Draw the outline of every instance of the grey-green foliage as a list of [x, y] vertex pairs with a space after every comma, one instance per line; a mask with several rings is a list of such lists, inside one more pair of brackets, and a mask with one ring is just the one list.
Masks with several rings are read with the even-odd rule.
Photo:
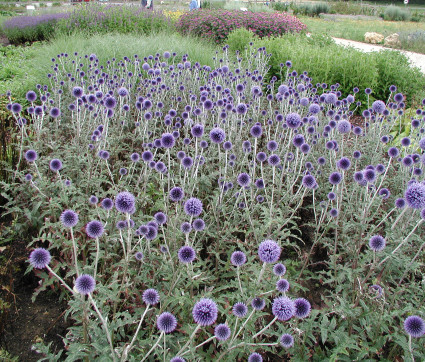
[[411, 14], [409, 10], [401, 8], [397, 6], [393, 6], [391, 5], [386, 8], [383, 15], [384, 20], [393, 21], [409, 21], [411, 17]]

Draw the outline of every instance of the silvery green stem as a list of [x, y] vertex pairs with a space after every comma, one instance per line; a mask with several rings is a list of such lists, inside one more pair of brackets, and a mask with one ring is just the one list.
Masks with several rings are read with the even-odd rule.
[[74, 258], [75, 268], [76, 268], [77, 276], [79, 276], [80, 275], [78, 266], [77, 255], [77, 249], [75, 240], [73, 232], [73, 228], [71, 227], [70, 229], [71, 237], [73, 245]]
[[141, 361], [142, 362], [146, 360], [147, 358], [154, 350], [160, 342], [161, 339], [164, 333], [163, 331], [162, 331], [156, 342], [144, 357]]
[[230, 344], [236, 339], [247, 323], [252, 316], [255, 312], [255, 309], [253, 309], [250, 314], [244, 322], [236, 334], [234, 334], [234, 335], [230, 343]]
[[403, 281], [404, 277], [406, 274], [408, 270], [413, 263], [419, 255], [424, 247], [425, 247], [425, 241], [421, 246], [417, 252], [414, 257], [409, 264], [406, 269], [398, 284], [399, 287], [401, 283]]
[[264, 261], [263, 266], [261, 270], [256, 284], [258, 285], [256, 286], [258, 286], [264, 273], [265, 269], [267, 265], [266, 261], [265, 263]]
[[242, 297], [243, 295], [243, 291], [240, 278], [240, 273], [239, 266], [237, 266], [237, 275], [239, 287], [240, 289]]
[[65, 288], [67, 288], [73, 295], [75, 294], [74, 290], [69, 287], [63, 280], [60, 276], [58, 276], [47, 264], [46, 266], [47, 270], [57, 278]]
[[408, 207], [405, 207], [402, 212], [401, 212], [397, 218], [394, 222], [391, 228], [391, 230], [393, 230], [402, 216], [403, 216], [406, 211], [407, 211]]
[[194, 330], [190, 337], [187, 341], [185, 345], [184, 345], [176, 355], [181, 355], [181, 354], [191, 342], [193, 339], [195, 335], [200, 328], [201, 326], [198, 324]]
[[389, 255], [378, 264], [378, 266], [379, 266], [386, 262], [393, 254], [397, 252], [398, 249], [400, 249], [414, 232], [417, 228], [417, 227], [425, 220], [421, 219], [412, 230], [404, 240], [394, 249], [390, 255]]
[[121, 360], [122, 362], [126, 361], [128, 353], [130, 352], [135, 342], [145, 316], [148, 311], [150, 307], [148, 304], [139, 322], [138, 326], [130, 344], [124, 350], [123, 355]]
[[47, 198], [47, 197], [35, 184], [31, 179], [31, 185], [43, 196]]
[[414, 356], [413, 353], [412, 342], [412, 338], [410, 334], [409, 335], [409, 340], [408, 344], [409, 348], [409, 351], [411, 355], [412, 361], [415, 362]]
[[89, 299], [96, 312], [98, 315], [106, 334], [110, 347], [113, 361], [115, 362], [116, 360], [115, 352], [113, 346], [111, 337], [110, 333], [108, 329], [106, 320], [104, 319], [97, 306], [95, 302], [92, 297], [91, 293], [89, 294], [88, 295]]
[[97, 269], [99, 256], [100, 248], [99, 244], [99, 240], [96, 236], [95, 240], [96, 246], [96, 253], [94, 269], [94, 279], [96, 279]]
[[[203, 342], [199, 344], [193, 348], [195, 350], [205, 344], [216, 338], [215, 336], [212, 336]], [[190, 350], [187, 350], [187, 351], [179, 355], [180, 356], [182, 356], [190, 352]]]
[[277, 317], [273, 317], [275, 318], [265, 327], [259, 332], [254, 335], [253, 338], [254, 339], [260, 335], [272, 325], [277, 319]]

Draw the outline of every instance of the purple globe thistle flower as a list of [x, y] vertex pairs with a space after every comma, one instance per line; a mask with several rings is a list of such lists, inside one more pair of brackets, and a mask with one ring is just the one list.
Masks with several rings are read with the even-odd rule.
[[330, 216], [334, 218], [336, 218], [337, 217], [339, 213], [337, 209], [336, 208], [332, 208], [329, 212]]
[[189, 234], [192, 230], [192, 225], [186, 221], [184, 222], [180, 225], [180, 231], [184, 234]]
[[425, 138], [422, 138], [419, 142], [419, 147], [423, 150], [425, 150]]
[[277, 263], [273, 268], [273, 273], [277, 276], [281, 276], [285, 275], [286, 271], [286, 269], [285, 265], [281, 263]]
[[117, 92], [120, 97], [124, 97], [128, 95], [129, 94], [128, 90], [124, 87], [120, 87]]
[[37, 248], [31, 252], [29, 257], [29, 261], [33, 268], [42, 269], [46, 267], [50, 262], [51, 260], [51, 256], [49, 251], [43, 248]]
[[247, 260], [246, 255], [241, 251], [236, 251], [232, 253], [231, 258], [231, 263], [235, 266], [241, 266], [245, 264]]
[[101, 237], [104, 231], [104, 227], [102, 223], [100, 221], [94, 220], [93, 220], [86, 225], [86, 234], [91, 238], [97, 238]]
[[30, 102], [34, 102], [37, 98], [37, 94], [33, 91], [28, 91], [26, 94], [26, 99]]
[[257, 297], [253, 299], [251, 303], [252, 308], [258, 311], [263, 310], [265, 306], [265, 302], [264, 299]]
[[203, 298], [198, 302], [196, 303], [192, 311], [192, 314], [195, 322], [201, 326], [208, 326], [214, 324], [217, 318], [218, 314], [218, 309], [216, 303], [212, 300], [207, 298]]
[[273, 154], [269, 156], [268, 161], [269, 165], [273, 167], [277, 166], [279, 165], [281, 160], [280, 161], [280, 157], [276, 154]]
[[157, 237], [158, 233], [157, 228], [151, 225], [148, 225], [147, 228], [147, 232], [145, 234], [145, 238], [149, 241], [153, 240]]
[[164, 312], [158, 316], [157, 321], [157, 326], [160, 331], [165, 333], [166, 334], [173, 332], [176, 329], [177, 325], [177, 320], [174, 315], [168, 312]]
[[160, 296], [157, 290], [150, 288], [152, 289], [148, 289], [143, 292], [142, 297], [143, 302], [148, 305], [154, 305], [160, 302]]
[[251, 181], [251, 180], [250, 176], [246, 173], [242, 173], [238, 175], [237, 180], [238, 184], [242, 187], [245, 187], [249, 185]]
[[417, 182], [410, 184], [407, 188], [405, 192], [404, 198], [406, 201], [408, 206], [414, 209], [421, 209], [425, 208], [425, 185], [421, 183], [415, 183]]
[[226, 340], [230, 337], [231, 333], [231, 331], [227, 324], [220, 324], [216, 326], [214, 330], [214, 335], [218, 341], [224, 341]]
[[63, 211], [60, 217], [60, 220], [64, 227], [69, 228], [75, 227], [79, 220], [78, 215], [75, 211], [71, 210], [66, 210], [64, 211]]
[[295, 317], [296, 317], [300, 319], [306, 318], [310, 313], [311, 309], [311, 305], [308, 300], [307, 300], [303, 298], [298, 298], [294, 300], [295, 308], [295, 314], [294, 312]]
[[191, 157], [187, 156], [185, 157], [181, 160], [181, 162], [182, 166], [186, 169], [190, 169], [193, 165], [193, 159]]
[[247, 305], [242, 302], [238, 302], [236, 303], [235, 303], [232, 309], [233, 314], [237, 317], [240, 318], [244, 318], [248, 311]]
[[305, 153], [303, 154], [307, 154], [309, 153], [311, 148], [309, 144], [305, 143], [301, 145], [300, 148], [301, 152]]
[[[329, 192], [327, 196], [330, 201], [332, 201], [336, 199], [336, 194], [333, 192]], [[363, 177], [362, 173], [361, 174]]]
[[387, 199], [389, 198], [391, 194], [389, 190], [390, 189], [384, 188], [383, 188], [379, 190], [379, 194], [383, 199]]
[[413, 159], [409, 156], [407, 156], [402, 159], [402, 162], [405, 167], [409, 167], [412, 166], [413, 162]]
[[276, 141], [272, 140], [267, 143], [267, 149], [272, 152], [276, 150], [278, 147], [278, 143]]
[[104, 105], [107, 109], [111, 109], [111, 110], [116, 107], [117, 102], [115, 98], [111, 96], [109, 97], [107, 97], [104, 101]]
[[122, 192], [120, 192], [116, 197], [115, 202], [115, 206], [118, 211], [124, 213], [130, 213], [134, 210], [135, 206], [135, 197], [130, 193], [126, 191]]
[[92, 205], [96, 205], [98, 203], [98, 199], [95, 195], [91, 195], [93, 196], [90, 196], [89, 201], [90, 204]]
[[382, 114], [386, 108], [386, 106], [384, 102], [380, 100], [376, 100], [372, 105], [372, 109], [375, 113]]
[[83, 96], [84, 92], [82, 88], [77, 86], [75, 87], [73, 87], [72, 92], [73, 97], [77, 98], [81, 98]]
[[290, 283], [285, 279], [279, 279], [276, 283], [276, 289], [280, 292], [284, 293], [288, 291], [290, 287]]
[[293, 145], [298, 148], [298, 147], [302, 147], [300, 146], [305, 143], [305, 139], [303, 135], [302, 134], [299, 134], [295, 135], [292, 141]]
[[376, 174], [375, 170], [371, 169], [367, 169], [363, 172], [364, 178], [368, 183], [373, 183], [376, 179]]
[[418, 338], [424, 335], [425, 333], [425, 322], [421, 317], [414, 315], [415, 316], [410, 316], [404, 320], [404, 328], [405, 330], [411, 337]]
[[316, 181], [314, 177], [315, 176], [309, 175], [305, 175], [302, 180], [302, 185], [305, 187], [309, 189], [314, 189], [318, 186]]
[[318, 104], [314, 103], [309, 106], [309, 112], [312, 114], [318, 114], [320, 111], [320, 106]]
[[349, 169], [351, 165], [351, 163], [350, 159], [346, 157], [342, 157], [341, 159], [337, 161], [337, 167], [340, 169], [344, 170], [344, 171]]
[[203, 231], [205, 228], [205, 223], [203, 219], [199, 218], [193, 221], [192, 226], [194, 230], [200, 232], [198, 231]]
[[336, 185], [340, 183], [342, 180], [342, 175], [338, 172], [333, 172], [329, 177], [329, 181], [332, 185]]
[[161, 139], [161, 143], [162, 147], [167, 148], [172, 148], [175, 144], [175, 140], [172, 134], [170, 133], [163, 133]]
[[378, 235], [375, 235], [371, 237], [369, 241], [369, 246], [373, 251], [377, 252], [381, 251], [385, 248], [386, 242], [384, 238], [382, 236]]
[[144, 257], [143, 252], [139, 251], [140, 252], [136, 252], [135, 255], [135, 259], [138, 261], [142, 261]]
[[225, 139], [226, 135], [223, 129], [219, 128], [213, 128], [210, 132], [210, 138], [212, 142], [218, 144], [222, 143]]
[[264, 241], [260, 243], [258, 250], [258, 254], [261, 261], [265, 263], [274, 263], [279, 259], [281, 252], [281, 248], [275, 241], [271, 240], [264, 240]]
[[274, 300], [272, 306], [272, 312], [275, 317], [277, 317], [278, 320], [282, 321], [286, 321], [290, 319], [294, 316], [295, 312], [295, 305], [293, 301], [287, 297], [279, 297], [275, 299]]
[[86, 295], [90, 294], [94, 291], [96, 282], [92, 276], [87, 274], [83, 274], [78, 277], [77, 278], [75, 282], [75, 287], [79, 294]]
[[255, 125], [251, 128], [250, 132], [251, 136], [255, 138], [261, 137], [261, 136], [263, 132], [262, 127], [259, 125]]
[[98, 154], [99, 157], [105, 160], [108, 160], [110, 157], [110, 153], [108, 151], [104, 150], [100, 150]]
[[381, 164], [377, 164], [379, 165], [376, 165], [376, 171], [380, 174], [384, 173], [385, 171], [385, 166]]
[[411, 141], [409, 137], [403, 137], [401, 140], [401, 145], [405, 147], [408, 147], [411, 143]]
[[199, 199], [195, 198], [190, 198], [185, 202], [184, 206], [184, 210], [187, 215], [192, 216], [198, 216], [202, 213], [203, 207], [202, 203]]
[[184, 197], [184, 191], [179, 187], [174, 187], [170, 190], [169, 195], [169, 197], [171, 201], [176, 202], [181, 201]]
[[31, 181], [33, 177], [32, 176], [32, 175], [28, 173], [28, 174], [25, 175], [25, 180], [29, 182], [30, 181]]
[[255, 352], [251, 354], [248, 358], [248, 362], [262, 362], [263, 360], [262, 356], [258, 353]]
[[291, 113], [286, 116], [286, 123], [288, 127], [294, 129], [298, 128], [301, 124], [301, 116], [297, 113]]
[[113, 201], [109, 198], [106, 198], [101, 201], [101, 207], [106, 210], [110, 210], [112, 209], [114, 204], [113, 205]]
[[267, 159], [267, 157], [266, 153], [262, 152], [258, 152], [256, 156], [256, 159], [260, 162], [262, 163], [263, 162]]
[[406, 204], [406, 202], [404, 198], [399, 198], [395, 200], [395, 207], [400, 208], [404, 208]]
[[224, 150], [229, 151], [231, 150], [233, 146], [231, 142], [229, 141], [225, 141], [223, 144], [223, 146]]
[[194, 249], [192, 247], [188, 246], [184, 246], [180, 248], [178, 252], [178, 257], [181, 263], [191, 263], [196, 257], [196, 253]]
[[398, 156], [399, 155], [399, 151], [397, 147], [390, 147], [388, 151], [388, 153], [389, 157], [394, 158]]
[[344, 134], [349, 133], [351, 130], [351, 124], [349, 121], [345, 120], [340, 120], [337, 125], [337, 129], [339, 133]]
[[202, 137], [204, 133], [204, 126], [201, 124], [197, 124], [192, 127], [191, 132], [192, 136], [198, 138]]
[[119, 170], [119, 174], [122, 176], [126, 175], [128, 172], [129, 171], [125, 168], [120, 168]]
[[183, 358], [179, 356], [175, 356], [177, 357], [173, 357], [170, 361], [171, 362], [185, 362], [187, 361]]
[[49, 113], [52, 118], [58, 118], [61, 114], [60, 110], [58, 109], [60, 108], [54, 107], [52, 108], [51, 108]]
[[236, 106], [236, 110], [237, 114], [242, 115], [246, 113], [247, 112], [247, 108], [246, 104], [242, 103], [240, 103]]
[[398, 93], [394, 95], [394, 100], [398, 103], [402, 102], [404, 98], [404, 97], [402, 93]]
[[283, 334], [280, 338], [280, 343], [283, 347], [287, 349], [292, 347], [294, 344], [294, 338], [289, 334]]
[[167, 215], [165, 213], [161, 212], [157, 212], [154, 216], [156, 222], [160, 225], [162, 225], [166, 223], [167, 221]]
[[62, 162], [58, 159], [52, 159], [50, 162], [49, 166], [52, 171], [57, 172], [61, 170], [62, 168]]
[[326, 163], [326, 159], [324, 157], [320, 157], [317, 159], [317, 163], [320, 165], [324, 165]]
[[38, 156], [37, 152], [34, 150], [27, 150], [24, 155], [25, 159], [29, 162], [35, 162], [33, 161], [37, 160]]
[[263, 189], [265, 188], [265, 184], [263, 179], [257, 179], [255, 182], [256, 187], [259, 189]]
[[151, 151], [145, 151], [142, 153], [142, 157], [143, 161], [148, 162], [152, 161], [153, 159], [153, 155]]

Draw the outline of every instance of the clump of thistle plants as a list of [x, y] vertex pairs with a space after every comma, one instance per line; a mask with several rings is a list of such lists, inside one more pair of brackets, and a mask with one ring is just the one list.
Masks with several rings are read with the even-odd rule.
[[[372, 89], [355, 90], [343, 98], [336, 85], [315, 84], [308, 74], [293, 72], [290, 60], [281, 65], [281, 82], [264, 83], [269, 56], [264, 48], [251, 49], [246, 59], [231, 60], [226, 46], [215, 58], [215, 68], [191, 62], [189, 56], [168, 52], [146, 56], [133, 55], [100, 64], [96, 55], [57, 54], [45, 85], [38, 85], [26, 94], [27, 106], [11, 102], [8, 106], [17, 123], [19, 161], [11, 171], [15, 181], [4, 185], [8, 210], [15, 215], [15, 225], [32, 225], [28, 272], [37, 268], [42, 282], [35, 295], [47, 289], [57, 290], [68, 302], [67, 317], [73, 322], [63, 340], [65, 348], [56, 356], [42, 343], [35, 345], [42, 359], [141, 361], [243, 360], [258, 361], [276, 356], [282, 360], [363, 360], [370, 359], [393, 360], [400, 356], [419, 360], [424, 354], [424, 254], [425, 184], [423, 180], [425, 139], [425, 110], [417, 109], [409, 135], [396, 145], [390, 134], [402, 119], [405, 99], [392, 85], [390, 99], [374, 100]], [[349, 121], [360, 109], [365, 124], [354, 125]], [[368, 104], [356, 102], [357, 92], [366, 92]]]

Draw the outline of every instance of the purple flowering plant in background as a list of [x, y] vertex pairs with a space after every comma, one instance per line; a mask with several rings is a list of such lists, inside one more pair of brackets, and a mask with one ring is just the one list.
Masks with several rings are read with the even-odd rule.
[[[16, 172], [18, 183], [14, 192], [23, 194], [12, 201], [25, 210], [24, 201], [38, 206], [45, 225], [30, 244], [29, 268], [45, 270], [41, 290], [60, 287], [72, 317], [72, 349], [64, 353], [71, 359], [80, 344], [85, 346], [78, 358], [124, 360], [134, 358], [176, 360], [208, 359], [213, 351], [218, 360], [261, 359], [271, 354], [300, 360], [319, 348], [317, 341], [333, 349], [340, 345], [335, 330], [357, 348], [346, 347], [350, 359], [387, 358], [393, 348], [417, 357], [425, 352], [417, 338], [422, 339], [424, 308], [413, 295], [424, 295], [419, 278], [423, 271], [425, 196], [423, 150], [424, 109], [416, 111], [419, 128], [413, 128], [402, 146], [394, 143], [389, 136], [402, 117], [399, 97], [392, 91], [390, 99], [366, 103], [365, 122], [352, 128], [357, 90], [349, 97], [343, 97], [337, 85], [314, 83], [307, 73], [297, 73], [290, 62], [282, 63], [283, 82], [265, 81], [269, 56], [264, 48], [253, 49], [247, 60], [232, 60], [225, 45], [212, 67], [192, 62], [189, 56], [166, 52], [148, 55], [134, 55], [100, 64], [96, 54], [58, 54], [53, 60], [48, 84], [26, 95], [33, 109], [9, 105], [18, 128], [34, 136], [22, 138], [21, 163]], [[181, 18], [182, 29], [193, 16], [193, 26], [208, 36], [201, 19], [223, 15], [214, 26], [226, 28], [222, 23], [251, 27], [264, 36], [303, 29], [302, 24], [285, 14], [269, 16], [197, 10]], [[36, 348], [48, 358], [54, 358], [54, 352], [40, 343]], [[273, 34], [264, 33], [261, 23], [277, 24]], [[357, 333], [366, 325], [376, 338]], [[369, 291], [372, 285], [381, 291], [377, 297]], [[28, 123], [17, 122], [25, 111]], [[399, 337], [391, 339], [386, 331], [390, 330]], [[122, 11], [111, 7], [105, 12]]]

